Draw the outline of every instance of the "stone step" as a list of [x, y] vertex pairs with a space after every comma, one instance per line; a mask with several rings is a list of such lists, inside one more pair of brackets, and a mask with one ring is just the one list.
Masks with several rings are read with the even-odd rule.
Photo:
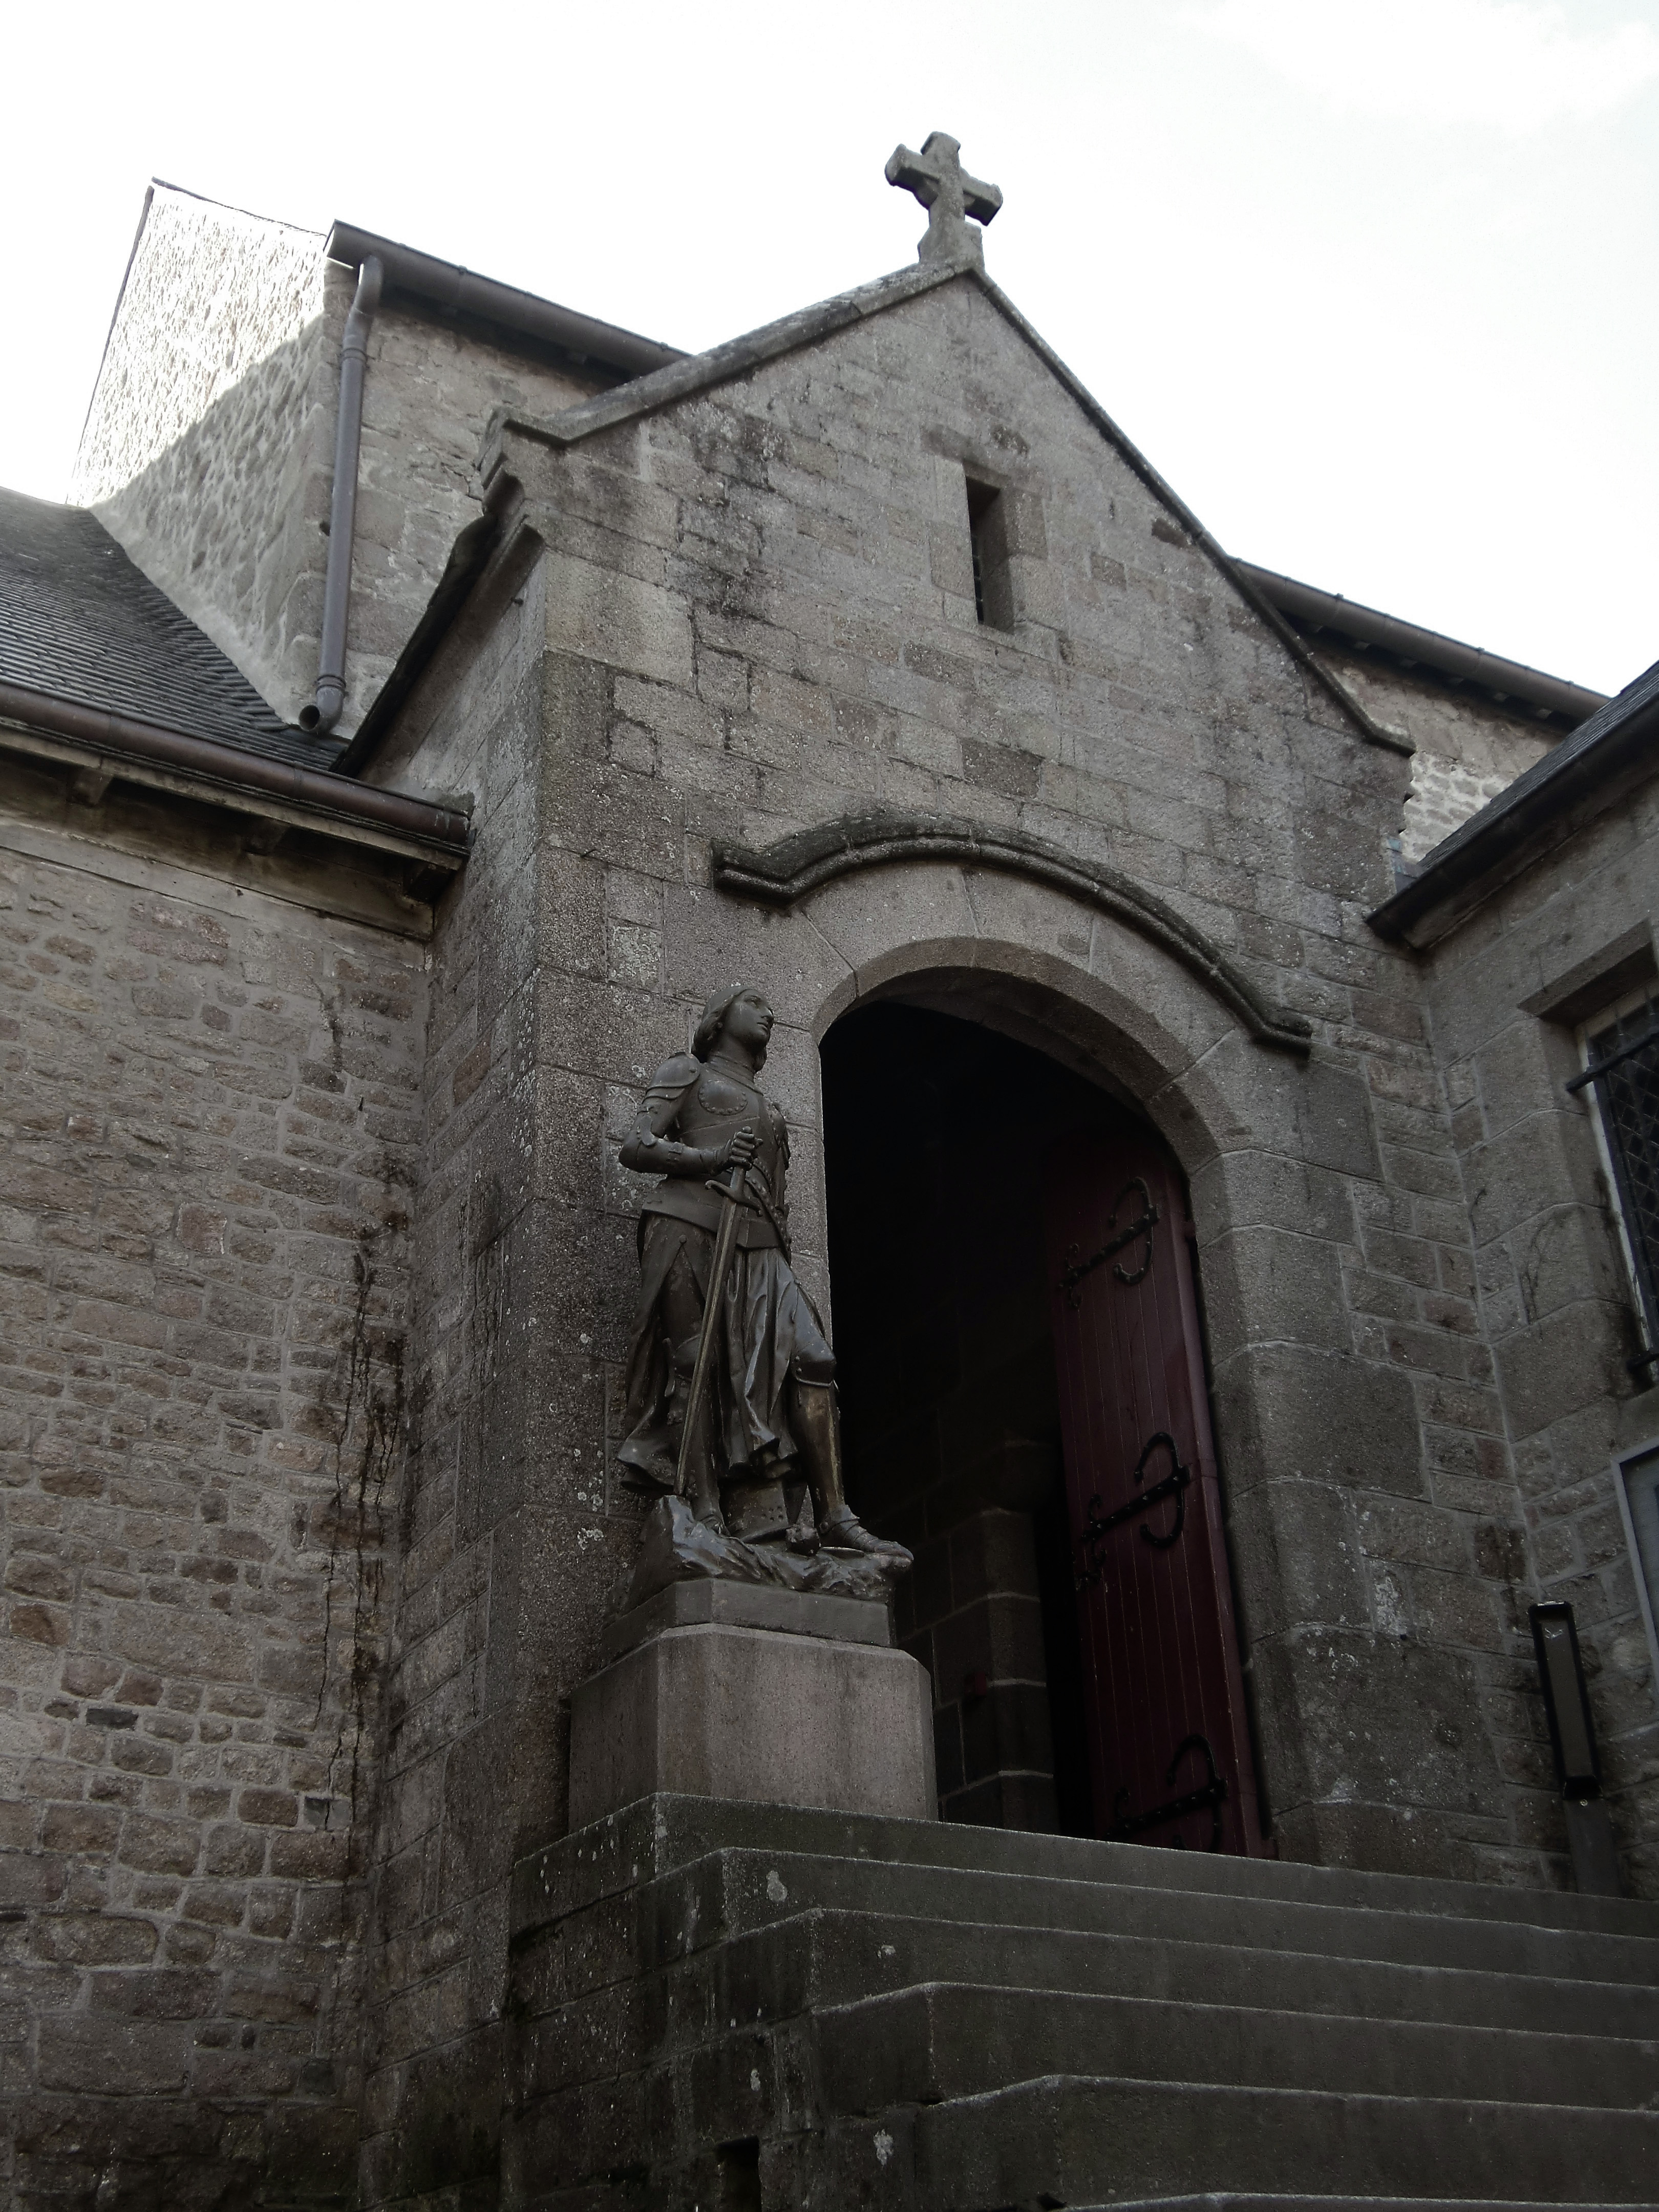
[[[967, 1974], [950, 1985], [916, 1980], [901, 1948], [915, 1931], [902, 1922], [830, 1924], [811, 1915], [647, 1972], [536, 2002], [515, 1988], [512, 2100], [519, 2104], [613, 2076], [648, 2050], [652, 2063], [744, 2078], [781, 2039], [818, 2051], [818, 2094], [829, 2112], [972, 2094], [1017, 2079], [1031, 2069], [1391, 2094], [1455, 2094], [1474, 2100], [1637, 2106], [1659, 2091], [1659, 2036], [1622, 2036], [1580, 2002], [1580, 2033], [1565, 2029], [1560, 1997], [1643, 2000], [1651, 2025], [1653, 1992], [1511, 1983], [1487, 2002], [1501, 2023], [1391, 2016], [1376, 2008], [1317, 2011], [1302, 2002], [1276, 2006], [1236, 1972], [1237, 2003], [1225, 2003], [1194, 1961], [1190, 1995], [1133, 1995], [1072, 1986], [988, 1983], [969, 1951]], [[1297, 1998], [1299, 1974], [1329, 1972], [1331, 1961], [1214, 1954], [1219, 1967], [1254, 1966], [1278, 1974]], [[1430, 2006], [1464, 1977], [1450, 1970], [1389, 1970]], [[1157, 1969], [1158, 1946], [1139, 1945], [1133, 1953]], [[945, 1937], [1006, 1932], [943, 1929]]]
[[[1124, 2200], [1112, 2207], [1112, 2212], [1470, 2212], [1470, 2201], [1444, 2198], [1401, 2198], [1282, 2195], [1245, 2195], [1221, 2192], [1206, 2195]], [[1553, 2212], [1551, 2208], [1534, 2199], [1480, 2199], [1480, 2212]], [[1613, 2212], [1611, 2206], [1579, 2206], [1577, 2212]], [[1105, 2206], [1073, 2207], [1073, 2212], [1106, 2212]]]
[[1026, 1988], [936, 1983], [818, 2012], [815, 2021], [820, 2090], [826, 2109], [847, 2114], [969, 2097], [1039, 2074], [1066, 2072], [1157, 2081], [1181, 2078], [1208, 2083], [1419, 2098], [1638, 2109], [1659, 2093], [1659, 2044], [1596, 2036], [1396, 2021]]
[[514, 1923], [515, 1933], [586, 1902], [730, 1848], [874, 1861], [895, 1868], [932, 1867], [1128, 1887], [1387, 1911], [1659, 1940], [1659, 1902], [1595, 1898], [1389, 1873], [1364, 1872], [937, 1822], [895, 1820], [664, 1795], [646, 1799], [520, 1861], [514, 1873]]
[[727, 1848], [651, 1884], [641, 1893], [641, 1936], [659, 1959], [671, 1957], [816, 1906], [1053, 1931], [1118, 1933], [1272, 1951], [1639, 1986], [1659, 1983], [1659, 1940], [1497, 1920], [1470, 1921], [1450, 1916], [1025, 1875], [927, 1865], [880, 1865], [867, 1861]]
[[[1284, 1952], [1253, 1951], [1176, 1939], [1029, 1929], [814, 1909], [794, 1921], [736, 1940], [723, 1951], [715, 1978], [720, 2012], [745, 2018], [763, 2003], [775, 2018], [810, 2001], [828, 2007], [936, 1979], [1220, 2004], [1258, 2004], [1268, 2009], [1550, 2032], [1565, 2035], [1659, 2040], [1659, 1989]], [[811, 1952], [797, 1960], [781, 1941]]]
[[801, 2212], [968, 2212], [1185, 2200], [1184, 2212], [1297, 2211], [1285, 2183], [1306, 2192], [1306, 2212], [1377, 2211], [1377, 2199], [1418, 2205], [1638, 2205], [1658, 2201], [1659, 1916], [1651, 1906], [896, 1821], [659, 1796], [550, 1847], [515, 1869], [509, 2199], [574, 2212], [596, 2183], [634, 2172], [643, 2144], [660, 2144], [689, 2202], [725, 2202], [719, 2159], [757, 2144], [762, 2201]]
[[562, 1924], [556, 1936], [521, 1946], [514, 1964], [514, 2011], [525, 2020], [595, 2003], [607, 1989], [635, 1985], [649, 2001], [651, 2029], [679, 2040], [716, 2033], [737, 2020], [775, 2021], [937, 1980], [1221, 2005], [1258, 2005], [1269, 2010], [1659, 2041], [1659, 1990], [1218, 1945], [1160, 1937], [1024, 1929], [814, 1908], [646, 1971], [630, 1916], [604, 1900]]
[[802, 2176], [779, 2201], [809, 2208], [866, 2203], [875, 2212], [1006, 2212], [1010, 2206], [1101, 2206], [1180, 2196], [1274, 2191], [1288, 2174], [1334, 2197], [1491, 2202], [1504, 2197], [1505, 2179], [1522, 2179], [1528, 2199], [1555, 2205], [1649, 2203], [1659, 2164], [1659, 2115], [1568, 2106], [1347, 2094], [1314, 2091], [1049, 2075], [979, 2096], [833, 2124], [808, 2154], [815, 2181]]

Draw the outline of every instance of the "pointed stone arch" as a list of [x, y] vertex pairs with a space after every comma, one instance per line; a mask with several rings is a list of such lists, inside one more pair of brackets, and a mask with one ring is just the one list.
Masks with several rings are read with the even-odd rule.
[[904, 863], [934, 861], [1014, 875], [1063, 892], [1154, 944], [1200, 981], [1260, 1044], [1305, 1056], [1310, 1047], [1310, 1025], [1304, 1017], [1268, 1000], [1224, 952], [1173, 908], [1121, 873], [1018, 830], [990, 826], [960, 818], [874, 811], [842, 817], [760, 850], [729, 843], [716, 844], [713, 857], [713, 881], [726, 893], [785, 909], [840, 878]]

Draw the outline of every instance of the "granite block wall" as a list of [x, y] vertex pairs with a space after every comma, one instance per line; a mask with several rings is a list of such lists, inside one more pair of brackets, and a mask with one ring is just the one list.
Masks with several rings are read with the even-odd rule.
[[[161, 185], [154, 186], [83, 433], [70, 496], [92, 507], [137, 562], [228, 653], [275, 708], [292, 721], [312, 697], [317, 670], [342, 337], [356, 274], [324, 258], [324, 235], [256, 217]], [[479, 513], [471, 466], [484, 423], [496, 404], [558, 408], [602, 387], [604, 378], [541, 349], [509, 349], [500, 334], [457, 324], [405, 296], [389, 292], [371, 331], [367, 368], [347, 663], [348, 697], [337, 733], [355, 731], [419, 619], [459, 530]]]
[[131, 556], [228, 653], [267, 700], [291, 720], [314, 678], [333, 428], [339, 328], [329, 341], [322, 236], [158, 185], [152, 187], [90, 404], [69, 493], [73, 501], [92, 507]]
[[1383, 727], [1412, 742], [1411, 785], [1399, 829], [1401, 861], [1413, 865], [1560, 741], [1559, 732], [1545, 730], [1518, 703], [1508, 711], [1480, 697], [1461, 693], [1425, 674], [1419, 676], [1321, 639], [1316, 642], [1319, 656]]
[[610, 1384], [593, 1318], [596, 1297], [622, 1289], [633, 1267], [632, 1221], [599, 1212], [614, 1162], [602, 1150], [607, 1115], [637, 1066], [613, 1056], [633, 1007], [625, 987], [642, 929], [608, 906], [602, 866], [549, 826], [578, 792], [590, 805], [592, 672], [547, 650], [546, 563], [525, 540], [510, 545], [376, 773], [473, 793], [475, 854], [437, 915], [416, 1250], [419, 1285], [410, 1333], [410, 1480], [399, 1598], [389, 1663], [386, 1764], [362, 2170], [367, 2201], [447, 2202], [441, 2191], [486, 2189], [495, 2171], [503, 2094], [507, 1880], [514, 1857], [564, 1825], [569, 1689], [590, 1670], [608, 1595], [630, 1555], [639, 1512], [617, 1497], [605, 1449]]
[[[1627, 1876], [1638, 1894], [1653, 1894], [1659, 1871], [1659, 1702], [1615, 1486], [1614, 1458], [1659, 1433], [1659, 1398], [1651, 1368], [1629, 1364], [1644, 1344], [1589, 1094], [1564, 1087], [1583, 1066], [1579, 1026], [1656, 978], [1652, 921], [1659, 814], [1650, 792], [1624, 799], [1504, 884], [1427, 956], [1429, 1011], [1450, 1109], [1461, 1194], [1471, 1224], [1479, 1326], [1495, 1358], [1495, 1385], [1522, 1502], [1526, 1571], [1539, 1596], [1572, 1602], [1586, 1658], [1600, 1744]], [[1528, 1644], [1515, 1636], [1508, 1643], [1517, 1717], [1512, 1758], [1516, 1771], [1542, 1778], [1548, 1766], [1523, 1718], [1533, 1662]], [[1552, 1848], [1561, 1849], [1559, 1808], [1545, 1803], [1540, 1813]]]
[[[1607, 1659], [1630, 1615], [1604, 1499], [1582, 1497], [1604, 1442], [1589, 1397], [1571, 1398], [1573, 1330], [1606, 1365], [1619, 1299], [1577, 1138], [1561, 1146], [1563, 1249], [1546, 1359], [1504, 1282], [1544, 1272], [1516, 1258], [1529, 1214], [1491, 1207], [1504, 1159], [1533, 1145], [1501, 1100], [1515, 1041], [1459, 1023], [1460, 985], [1378, 941], [1407, 775], [1232, 591], [1139, 470], [971, 278], [565, 447], [510, 428], [504, 543], [371, 775], [412, 791], [471, 793], [477, 844], [426, 938], [395, 900], [331, 902], [297, 859], [212, 844], [158, 811], [94, 838], [58, 819], [5, 847], [9, 1296], [8, 1861], [31, 1915], [3, 1936], [45, 2021], [17, 2141], [25, 2159], [80, 2159], [62, 2116], [125, 2068], [152, 2117], [147, 2155], [193, 2159], [223, 2184], [315, 2152], [293, 2192], [333, 2187], [361, 2120], [364, 2202], [450, 2208], [489, 2200], [504, 2086], [507, 1887], [514, 1859], [562, 1832], [571, 1688], [591, 1669], [611, 1589], [628, 1564], [639, 1506], [617, 1486], [619, 1392], [634, 1296], [637, 1182], [614, 1149], [655, 1065], [684, 1048], [713, 984], [751, 975], [779, 1014], [765, 1082], [791, 1121], [796, 1268], [833, 1328], [818, 1048], [838, 1018], [873, 996], [962, 1016], [1036, 1047], [1154, 1121], [1191, 1186], [1241, 1613], [1279, 1848], [1289, 1856], [1504, 1880], [1565, 1880], [1523, 1610], [1540, 1577], [1587, 1575], [1616, 1634], [1599, 1642], [1624, 1773], [1646, 1775], [1636, 1661]], [[364, 455], [363, 668], [388, 664], [474, 509], [466, 441], [488, 403], [531, 388], [505, 358], [395, 313], [377, 325]], [[1035, 837], [1121, 872], [1310, 1032], [1306, 1056], [1269, 1048], [1234, 1004], [1125, 918], [1061, 890], [920, 854], [815, 890], [786, 911], [719, 890], [715, 840], [761, 846], [872, 806]], [[182, 479], [150, 474], [158, 538], [203, 550], [289, 712], [308, 689], [317, 439], [344, 280], [262, 358], [292, 414], [281, 575], [253, 573]], [[999, 621], [976, 616], [968, 537], [968, 480], [1000, 490]], [[217, 393], [145, 472], [234, 441], [256, 382]]]
[[[505, 474], [522, 488], [510, 529], [540, 574], [542, 653], [524, 741], [535, 762], [536, 942], [522, 1047], [546, 1109], [528, 1116], [535, 1164], [512, 1264], [534, 1292], [548, 1395], [501, 1417], [502, 1450], [523, 1449], [523, 1511], [544, 1500], [538, 1601], [561, 1621], [596, 1603], [599, 1575], [559, 1541], [626, 1553], [626, 1507], [597, 1486], [592, 1519], [558, 1527], [576, 1470], [602, 1467], [633, 1293], [633, 1190], [605, 1150], [714, 977], [753, 972], [774, 992], [780, 1016], [767, 1082], [792, 1118], [799, 1272], [827, 1306], [817, 1044], [840, 1012], [875, 990], [911, 994], [1021, 1034], [1140, 1106], [1164, 1131], [1191, 1178], [1244, 1614], [1280, 1847], [1301, 1856], [1525, 1880], [1563, 1879], [1544, 1828], [1540, 1716], [1517, 1683], [1509, 1644], [1526, 1596], [1509, 1439], [1474, 1302], [1474, 1261], [1449, 1114], [1425, 1034], [1416, 969], [1368, 930], [1407, 775], [1399, 756], [1370, 744], [1223, 581], [1146, 483], [967, 280], [565, 449], [509, 428]], [[1145, 939], [1054, 893], [998, 873], [920, 863], [830, 886], [787, 915], [754, 908], [711, 885], [711, 841], [762, 842], [870, 805], [1022, 829], [1147, 884], [1313, 1031], [1306, 1061], [1267, 1050]], [[968, 474], [1023, 503], [1007, 629], [978, 623], [966, 553]], [[538, 1653], [542, 1709], [555, 1715], [592, 1649], [586, 1626]], [[443, 745], [410, 742], [386, 773], [454, 784]], [[556, 1723], [538, 1751], [556, 1771]]]
[[166, 827], [185, 806], [53, 808], [43, 779], [18, 769], [0, 817], [0, 1086], [6, 1167], [0, 1201], [0, 1515], [4, 1515], [4, 1638], [0, 1639], [0, 1954], [7, 1999], [3, 2183], [9, 2203], [214, 2204], [264, 2186], [283, 2203], [334, 2201], [354, 2173], [361, 2064], [362, 1933], [380, 1752], [389, 1559], [402, 1474], [408, 1243], [427, 986], [420, 943], [314, 906], [269, 858], [264, 894], [204, 864], [202, 825]]
[[986, 1826], [1049, 1832], [1060, 1828], [1041, 1588], [1030, 1514], [990, 1506], [969, 1516], [945, 1534], [921, 1539], [912, 1587], [899, 1595], [903, 1645], [928, 1668], [933, 1684], [939, 1817]]

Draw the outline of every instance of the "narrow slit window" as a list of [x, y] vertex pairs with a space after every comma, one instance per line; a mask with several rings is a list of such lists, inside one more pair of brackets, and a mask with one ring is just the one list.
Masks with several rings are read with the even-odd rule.
[[1007, 552], [1002, 511], [1002, 494], [997, 489], [969, 478], [966, 488], [976, 617], [981, 624], [1000, 628], [1012, 628], [1007, 570]]

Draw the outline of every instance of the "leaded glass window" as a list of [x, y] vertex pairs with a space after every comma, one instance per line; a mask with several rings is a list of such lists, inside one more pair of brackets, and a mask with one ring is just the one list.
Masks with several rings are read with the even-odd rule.
[[1601, 1129], [1613, 1174], [1628, 1254], [1642, 1310], [1649, 1346], [1659, 1349], [1659, 1004], [1650, 995], [1610, 1018], [1588, 1024], [1585, 1032], [1586, 1071], [1569, 1088], [1593, 1087]]

